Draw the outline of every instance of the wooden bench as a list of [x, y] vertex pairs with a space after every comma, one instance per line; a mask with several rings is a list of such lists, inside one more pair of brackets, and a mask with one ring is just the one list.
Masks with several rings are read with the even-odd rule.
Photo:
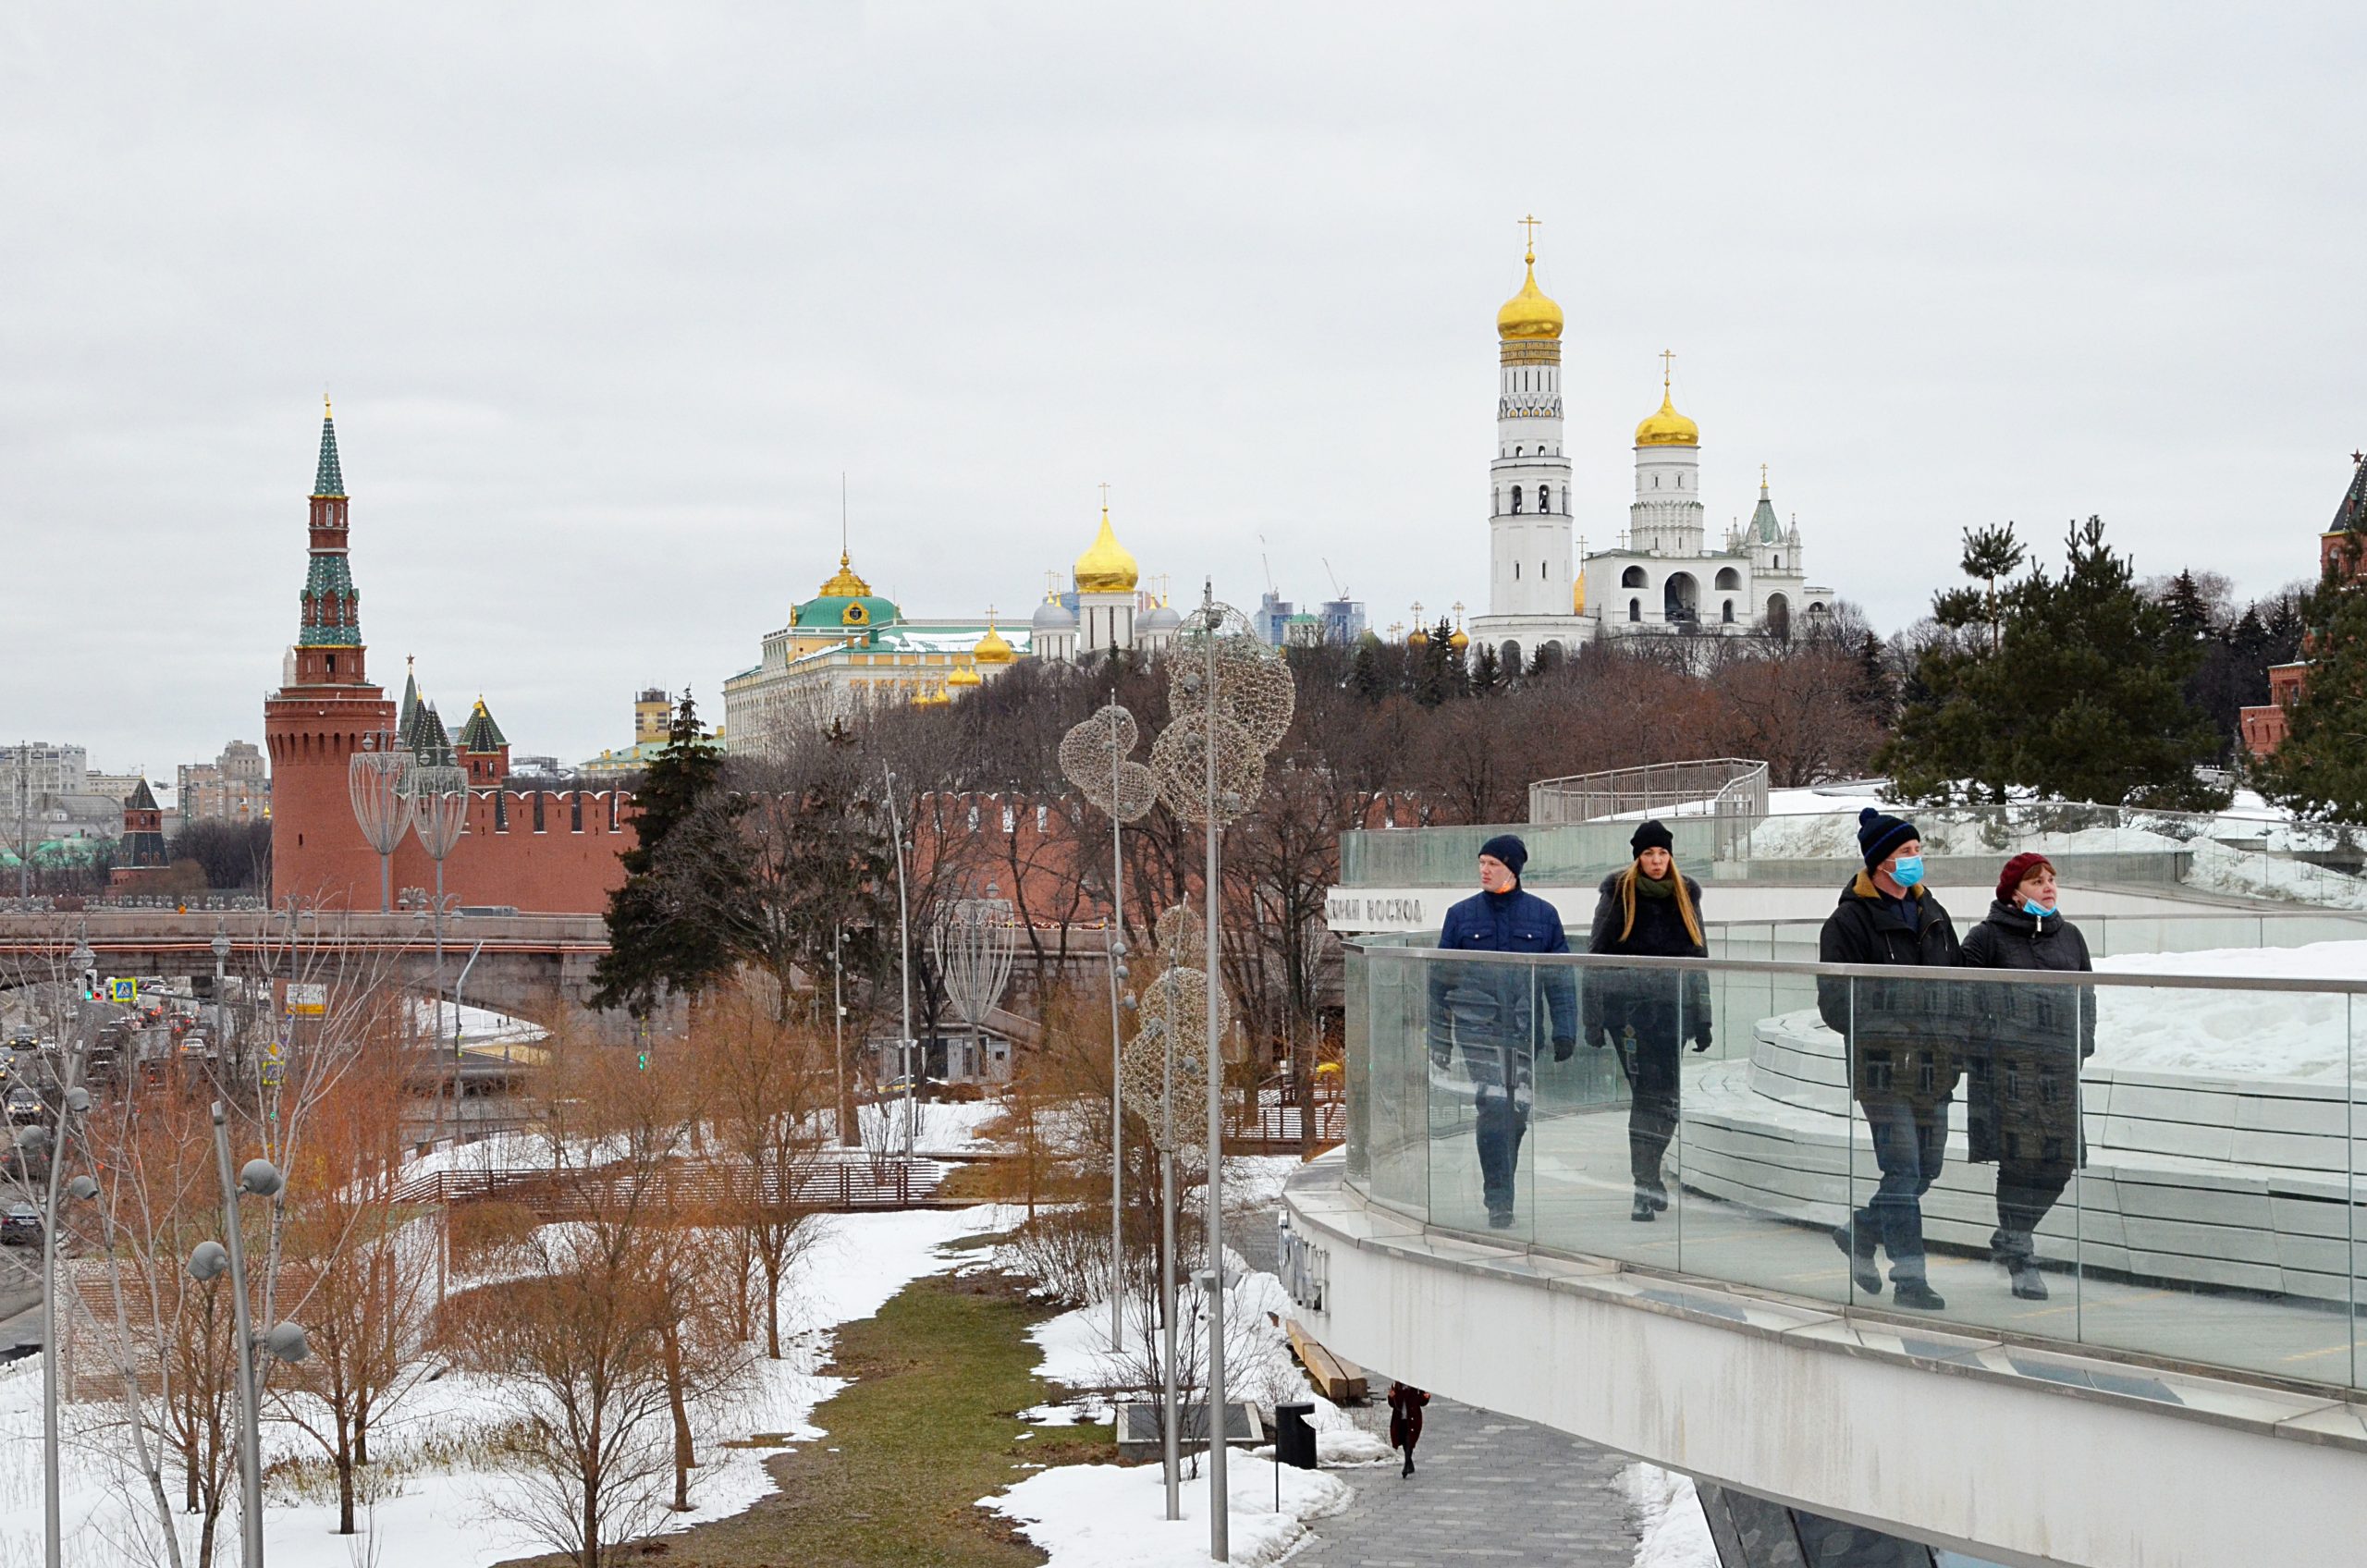
[[1294, 1319], [1286, 1324], [1286, 1332], [1293, 1350], [1316, 1390], [1334, 1403], [1361, 1403], [1367, 1396], [1367, 1379], [1361, 1368], [1328, 1351], [1304, 1330]]

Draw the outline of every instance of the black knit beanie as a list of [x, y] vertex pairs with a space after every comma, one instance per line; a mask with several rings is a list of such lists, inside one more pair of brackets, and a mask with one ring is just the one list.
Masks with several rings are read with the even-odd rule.
[[1637, 858], [1647, 850], [1657, 849], [1673, 852], [1674, 843], [1673, 835], [1668, 827], [1658, 819], [1650, 819], [1641, 824], [1631, 838], [1631, 850]]
[[1478, 854], [1494, 858], [1502, 864], [1517, 877], [1521, 875], [1527, 857], [1527, 851], [1522, 839], [1515, 835], [1505, 834], [1493, 837], [1481, 845]]
[[1888, 860], [1902, 843], [1919, 839], [1919, 832], [1912, 822], [1883, 814], [1871, 806], [1861, 810], [1858, 836], [1865, 864], [1870, 870]]

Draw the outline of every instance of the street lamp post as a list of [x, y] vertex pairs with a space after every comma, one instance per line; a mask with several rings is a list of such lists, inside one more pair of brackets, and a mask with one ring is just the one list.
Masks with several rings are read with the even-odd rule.
[[259, 1360], [266, 1354], [290, 1364], [302, 1361], [310, 1352], [304, 1330], [292, 1321], [282, 1321], [259, 1337], [252, 1330], [246, 1284], [239, 1200], [242, 1193], [270, 1199], [284, 1188], [284, 1176], [268, 1161], [259, 1158], [247, 1162], [233, 1182], [225, 1104], [217, 1100], [211, 1106], [215, 1143], [223, 1199], [227, 1243], [201, 1242], [192, 1252], [186, 1266], [193, 1280], [208, 1283], [228, 1272], [238, 1354], [237, 1385], [240, 1419], [239, 1462], [241, 1490], [241, 1545], [243, 1568], [261, 1568], [264, 1561], [260, 1457]]
[[903, 1155], [908, 1160], [913, 1157], [916, 1136], [917, 1104], [914, 1060], [914, 1041], [912, 1031], [911, 940], [903, 838], [892, 772], [886, 769], [887, 797], [890, 816], [898, 881], [901, 983], [901, 1052], [906, 1100], [903, 1136]]
[[222, 925], [217, 922], [217, 929], [208, 945], [215, 962], [215, 1032], [218, 1046], [227, 1059], [233, 1057], [227, 1022], [228, 1015], [226, 1000], [226, 963], [234, 947]]

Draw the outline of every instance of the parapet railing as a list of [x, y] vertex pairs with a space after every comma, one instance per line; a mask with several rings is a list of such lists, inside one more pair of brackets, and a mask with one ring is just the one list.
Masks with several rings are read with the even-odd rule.
[[1751, 827], [1767, 815], [1768, 764], [1749, 759], [1720, 758], [1638, 766], [1538, 781], [1529, 787], [1529, 821], [1539, 825], [1600, 821], [1636, 814], [1669, 813], [1708, 817], [1715, 824], [1713, 851], [1717, 859], [1734, 859], [1748, 847]]
[[1347, 950], [1347, 1178], [1366, 1197], [1438, 1230], [2030, 1341], [2057, 1341], [2298, 1383], [2367, 1388], [2367, 980], [1922, 969], [1727, 959], [1691, 961], [1458, 953], [1357, 940]]

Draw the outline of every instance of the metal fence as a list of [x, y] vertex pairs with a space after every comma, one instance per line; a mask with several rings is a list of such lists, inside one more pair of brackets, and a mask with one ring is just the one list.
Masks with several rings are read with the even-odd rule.
[[1529, 788], [1529, 819], [1532, 824], [1562, 824], [1598, 821], [1631, 815], [1672, 814], [1711, 818], [1715, 859], [1747, 858], [1751, 829], [1767, 815], [1769, 767], [1765, 762], [1736, 758], [1719, 758], [1639, 766], [1538, 781]]

